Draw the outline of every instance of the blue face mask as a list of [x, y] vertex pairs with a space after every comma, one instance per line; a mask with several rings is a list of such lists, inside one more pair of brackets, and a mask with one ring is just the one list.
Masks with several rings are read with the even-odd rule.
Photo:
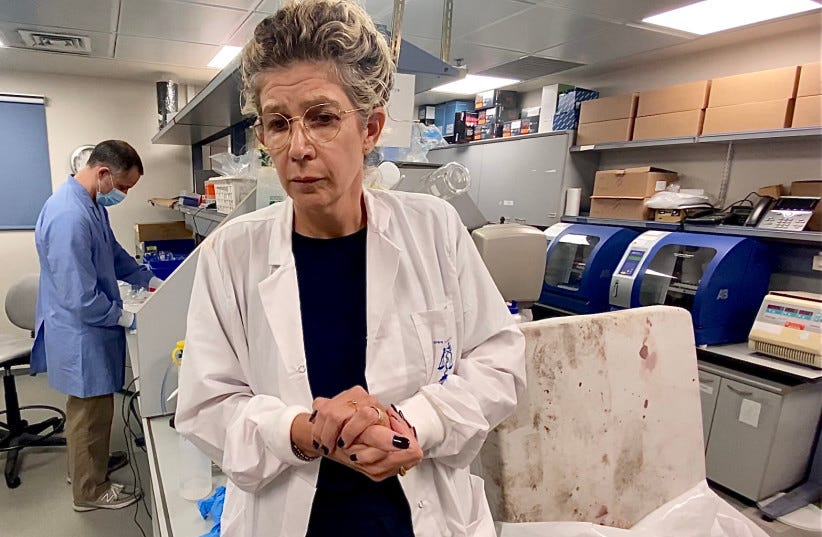
[[108, 207], [113, 206], [122, 202], [126, 198], [126, 194], [121, 191], [115, 187], [114, 188], [113, 179], [111, 179], [112, 183], [112, 190], [106, 194], [100, 193], [99, 188], [96, 196], [96, 201], [101, 205]]

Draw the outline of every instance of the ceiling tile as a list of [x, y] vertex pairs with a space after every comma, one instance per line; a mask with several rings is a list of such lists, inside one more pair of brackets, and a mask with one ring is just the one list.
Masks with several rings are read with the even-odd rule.
[[244, 10], [249, 11], [253, 9], [260, 0], [177, 0], [184, 3], [203, 4], [219, 7], [224, 7]]
[[[114, 34], [81, 30], [65, 29], [36, 25], [26, 25], [24, 29], [28, 30], [88, 37], [91, 41], [91, 56], [96, 57], [110, 57], [114, 38]], [[30, 50], [35, 50], [27, 47], [20, 36], [17, 31], [20, 27], [19, 23], [0, 22], [0, 34], [3, 38], [3, 42], [10, 47], [24, 48]], [[62, 53], [52, 53], [62, 55]], [[46, 52], [39, 51], [41, 54]]]
[[124, 35], [146, 37], [205, 44], [223, 45], [248, 14], [242, 11], [204, 5], [162, 0], [124, 0], [121, 12], [119, 34]]
[[536, 6], [478, 31], [467, 34], [464, 39], [479, 44], [521, 52], [527, 54], [546, 49], [583, 36], [595, 34], [608, 28], [612, 23], [578, 15], [568, 11], [540, 6]]
[[259, 23], [270, 15], [266, 13], [253, 12], [248, 17], [230, 37], [225, 43], [226, 45], [237, 46], [244, 46], [253, 36], [254, 30]]
[[578, 13], [598, 16], [619, 21], [628, 21], [637, 22], [648, 16], [670, 10], [680, 6], [693, 3], [695, 0], [610, 0], [606, 1], [598, 0], [541, 0], [542, 4], [570, 9]]
[[202, 68], [206, 66], [219, 50], [219, 46], [138, 37], [130, 36], [118, 36], [115, 58], [117, 59]]
[[669, 46], [689, 41], [685, 38], [628, 26], [620, 26], [611, 28], [597, 34], [577, 40], [561, 44], [536, 53], [537, 56], [559, 59], [588, 64], [593, 64], [650, 50]]
[[272, 14], [276, 12], [283, 0], [263, 0], [261, 4], [256, 8], [256, 11], [265, 13]]
[[116, 23], [116, 14], [115, 7], [117, 0], [74, 0], [70, 2], [61, 0], [0, 0], [0, 21], [13, 22], [27, 27], [36, 25], [103, 32], [112, 32]]

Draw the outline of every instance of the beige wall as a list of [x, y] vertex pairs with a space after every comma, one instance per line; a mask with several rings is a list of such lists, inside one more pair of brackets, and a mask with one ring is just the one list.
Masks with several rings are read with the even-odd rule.
[[[46, 97], [46, 117], [53, 190], [63, 184], [69, 172], [69, 155], [78, 146], [115, 138], [125, 140], [134, 146], [143, 159], [145, 174], [136, 187], [130, 190], [126, 201], [110, 210], [112, 226], [117, 239], [127, 251], [134, 253], [134, 224], [138, 222], [155, 222], [181, 219], [178, 212], [149, 206], [145, 200], [151, 197], [169, 197], [191, 187], [190, 149], [186, 146], [152, 145], [151, 138], [157, 131], [155, 87], [153, 83], [15, 72], [0, 71], [0, 91], [5, 92], [41, 95]], [[40, 270], [32, 231], [0, 231], [0, 297], [4, 298], [9, 286], [23, 274]], [[14, 329], [0, 307], [0, 330]]]

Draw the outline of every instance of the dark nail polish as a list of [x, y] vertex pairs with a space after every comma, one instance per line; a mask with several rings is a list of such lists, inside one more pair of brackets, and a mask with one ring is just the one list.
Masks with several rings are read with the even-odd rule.
[[321, 446], [321, 448], [323, 452], [324, 455], [328, 455], [329, 453], [329, 449], [327, 447], [323, 446]]
[[395, 435], [392, 440], [393, 446], [399, 449], [408, 449], [410, 445], [409, 439], [401, 436]]
[[316, 410], [314, 410], [310, 416], [308, 420], [310, 423], [314, 423], [318, 411]]
[[344, 440], [341, 438], [339, 438], [337, 442], [337, 446], [340, 448], [344, 448], [345, 444]]
[[411, 427], [414, 434], [415, 439], [418, 438], [417, 432], [415, 427], [411, 426], [413, 427]]
[[357, 462], [357, 458], [356, 454], [351, 454], [350, 456], [350, 460], [354, 462]]
[[318, 442], [314, 440], [312, 443], [313, 447], [315, 450], [320, 448], [320, 446]]

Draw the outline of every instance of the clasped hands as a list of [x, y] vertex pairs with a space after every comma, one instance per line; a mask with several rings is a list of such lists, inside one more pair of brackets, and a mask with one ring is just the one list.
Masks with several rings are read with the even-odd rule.
[[380, 481], [397, 474], [402, 475], [421, 461], [422, 451], [417, 441], [415, 430], [393, 406], [386, 408], [360, 386], [355, 386], [330, 399], [319, 397], [313, 401], [313, 414], [299, 414], [291, 424], [291, 441], [305, 454], [313, 456], [325, 456], [360, 472], [375, 481]]

